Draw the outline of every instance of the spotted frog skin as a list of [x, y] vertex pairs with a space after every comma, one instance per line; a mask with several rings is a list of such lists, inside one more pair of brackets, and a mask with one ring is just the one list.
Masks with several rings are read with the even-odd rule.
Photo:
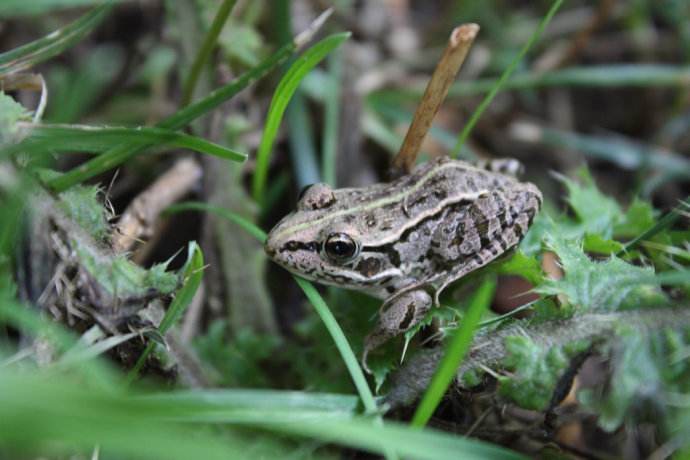
[[407, 330], [419, 322], [432, 305], [438, 305], [438, 296], [448, 284], [485, 265], [517, 245], [528, 229], [542, 202], [542, 194], [533, 184], [518, 181], [514, 176], [518, 163], [514, 160], [496, 160], [479, 166], [447, 158], [438, 158], [423, 165], [411, 173], [394, 181], [358, 188], [331, 189], [327, 184], [315, 184], [304, 190], [294, 212], [282, 219], [269, 233], [265, 249], [271, 259], [294, 274], [316, 282], [362, 291], [384, 300], [378, 323], [366, 339], [364, 363], [368, 352], [392, 337]]

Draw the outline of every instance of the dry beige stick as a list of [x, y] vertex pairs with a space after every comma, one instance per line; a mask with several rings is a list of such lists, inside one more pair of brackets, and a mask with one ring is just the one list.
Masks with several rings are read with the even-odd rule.
[[458, 26], [451, 32], [448, 44], [427, 86], [421, 102], [416, 111], [411, 125], [406, 135], [400, 150], [391, 165], [391, 176], [396, 177], [410, 172], [414, 164], [422, 142], [430, 127], [433, 119], [446, 95], [480, 28], [477, 24], [470, 23]]
[[113, 250], [117, 253], [129, 250], [138, 241], [149, 236], [153, 230], [155, 221], [163, 210], [190, 191], [193, 186], [198, 182], [202, 175], [202, 170], [198, 162], [191, 158], [184, 158], [177, 161], [172, 168], [160, 177], [149, 187], [138, 195], [127, 208], [120, 219], [113, 234]]

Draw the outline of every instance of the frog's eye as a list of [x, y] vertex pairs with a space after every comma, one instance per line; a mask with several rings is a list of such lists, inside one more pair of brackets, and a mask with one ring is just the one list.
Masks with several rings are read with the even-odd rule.
[[339, 262], [344, 262], [352, 259], [359, 253], [359, 245], [348, 235], [344, 233], [335, 233], [328, 236], [328, 237], [324, 243], [323, 249], [327, 256], [334, 261]]
[[309, 185], [304, 187], [300, 193], [299, 197], [298, 208], [300, 210], [316, 210], [326, 208], [332, 205], [335, 201], [335, 196], [332, 189], [326, 184], [320, 183]]

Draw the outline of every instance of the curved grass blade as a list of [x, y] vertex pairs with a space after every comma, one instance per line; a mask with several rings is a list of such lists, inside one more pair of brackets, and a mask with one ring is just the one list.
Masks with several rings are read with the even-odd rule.
[[[82, 152], [94, 152], [105, 151], [123, 143], [140, 146], [155, 145], [166, 145], [179, 148], [183, 148], [235, 161], [246, 161], [246, 154], [235, 151], [195, 136], [160, 128], [140, 127], [136, 128], [114, 127], [103, 127], [80, 125], [29, 125], [31, 130], [29, 136], [19, 143], [12, 145], [0, 150], [0, 156], [23, 152], [31, 154], [40, 154], [75, 151]], [[97, 157], [93, 160], [94, 164], [108, 163], [109, 159]]]
[[455, 332], [441, 361], [413, 417], [411, 424], [416, 427], [423, 427], [428, 422], [455, 376], [458, 368], [471, 345], [474, 333], [478, 326], [482, 315], [488, 307], [495, 291], [496, 283], [495, 279], [487, 279], [479, 288], [472, 298], [466, 315], [464, 315], [459, 329]]
[[295, 280], [317, 312], [332, 337], [339, 352], [361, 397], [366, 410], [372, 414], [377, 412], [378, 408], [362, 370], [348, 341], [338, 323], [323, 299], [311, 283], [301, 278], [295, 277]]
[[457, 142], [450, 155], [453, 158], [457, 158], [464, 144], [473, 128], [485, 110], [499, 91], [510, 77], [531, 47], [539, 38], [546, 27], [562, 4], [563, 0], [555, 0], [547, 13], [541, 21], [539, 25], [525, 45], [502, 74], [491, 90], [473, 113], [460, 134]]
[[[107, 457], [118, 458], [190, 460], [199, 458], [221, 460], [245, 458], [250, 444], [228, 430], [221, 437], [200, 426], [184, 426], [155, 419], [157, 414], [165, 413], [166, 408], [161, 405], [140, 407], [135, 400], [118, 390], [105, 390], [86, 385], [81, 380], [68, 378], [65, 373], [52, 375], [46, 372], [0, 372], [0, 442], [3, 446], [3, 454], [13, 458], [56, 457], [74, 454], [75, 450], [88, 452], [97, 444]], [[20, 450], [14, 455], [7, 452], [9, 448]], [[262, 458], [276, 458], [274, 454]]]
[[[161, 400], [170, 411], [169, 419], [176, 422], [244, 425], [316, 439], [325, 442], [332, 442], [378, 454], [389, 452], [408, 458], [436, 460], [455, 459], [523, 459], [520, 454], [487, 443], [429, 429], [418, 429], [390, 421], [384, 426], [376, 425], [374, 421], [360, 417], [345, 417], [342, 412], [320, 409], [317, 404], [307, 402], [300, 406], [285, 406], [285, 399], [276, 392], [272, 399], [279, 404], [273, 409], [262, 404], [248, 409], [232, 395], [229, 404], [220, 403], [216, 404], [190, 399], [178, 406], [175, 398], [170, 399], [165, 397]], [[149, 413], [161, 413], [161, 409], [157, 407], [147, 407], [152, 399], [157, 400], [158, 396], [139, 398]]]
[[216, 44], [218, 38], [232, 10], [236, 3], [236, 0], [224, 0], [220, 6], [208, 31], [205, 36], [202, 44], [195, 57], [187, 77], [184, 82], [181, 103], [183, 107], [189, 104], [192, 98], [199, 76], [204, 65], [208, 60]]
[[203, 417], [207, 415], [221, 415], [229, 410], [251, 408], [263, 410], [290, 411], [294, 410], [330, 413], [336, 413], [344, 417], [352, 417], [358, 409], [359, 398], [354, 395], [292, 391], [248, 389], [211, 389], [209, 390], [185, 390], [141, 396], [142, 405], [151, 402], [171, 407], [173, 413], [178, 412], [174, 409], [180, 409], [183, 416]]
[[[184, 270], [184, 284], [176, 294], [174, 299], [167, 310], [158, 328], [159, 332], [163, 335], [177, 322], [191, 302], [199, 287], [203, 276], [203, 254], [197, 243], [193, 242], [189, 244], [188, 253], [188, 261]], [[134, 367], [130, 371], [128, 375], [128, 381], [133, 381], [138, 375], [146, 360], [156, 345], [151, 340], [137, 361]]]
[[[113, 7], [113, 2], [109, 1], [94, 9], [70, 24], [49, 34], [42, 38], [4, 53], [0, 54], [0, 77], [9, 73], [25, 70], [62, 52], [73, 45], [94, 29], [105, 17]], [[0, 17], [9, 9], [8, 2], [0, 2]], [[32, 3], [22, 0], [22, 4], [28, 5]]]
[[262, 202], [268, 170], [268, 166], [272, 147], [285, 110], [291, 98], [303, 77], [333, 50], [349, 37], [350, 33], [346, 32], [328, 36], [304, 52], [292, 65], [283, 77], [277, 87], [270, 105], [264, 131], [257, 154], [257, 163], [252, 183], [252, 195], [257, 204]]
[[[229, 83], [215, 90], [204, 98], [180, 110], [173, 115], [159, 122], [155, 127], [173, 130], [179, 130], [197, 118], [203, 115], [234, 96], [247, 87], [267, 74], [291, 55], [297, 47], [293, 41], [282, 47], [258, 65]], [[130, 158], [146, 149], [151, 144], [143, 146], [139, 145], [126, 144], [111, 149], [101, 155], [58, 177], [46, 181], [46, 185], [55, 191], [60, 192], [87, 179], [118, 166]]]
[[626, 252], [636, 247], [641, 242], [651, 238], [660, 232], [673, 225], [690, 207], [690, 195], [677, 206], [666, 214], [651, 227], [626, 244], [624, 248], [615, 255], [619, 257]]

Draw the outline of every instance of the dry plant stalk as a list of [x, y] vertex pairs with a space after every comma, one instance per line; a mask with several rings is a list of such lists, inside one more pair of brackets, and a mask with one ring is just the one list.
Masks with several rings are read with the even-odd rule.
[[404, 141], [399, 152], [393, 160], [391, 167], [391, 175], [395, 177], [410, 172], [414, 164], [421, 145], [441, 104], [445, 98], [450, 86], [466, 57], [479, 30], [479, 26], [473, 23], [469, 23], [458, 26], [452, 31], [446, 48], [436, 67], [414, 116], [412, 123], [406, 134]]
[[202, 172], [200, 165], [193, 158], [183, 158], [175, 163], [173, 167], [160, 177], [149, 187], [138, 195], [130, 204], [121, 217], [113, 234], [112, 246], [116, 253], [127, 251], [138, 241], [143, 237], [147, 237], [152, 233], [155, 222], [162, 211], [180, 198], [187, 194], [191, 189], [201, 178]]

